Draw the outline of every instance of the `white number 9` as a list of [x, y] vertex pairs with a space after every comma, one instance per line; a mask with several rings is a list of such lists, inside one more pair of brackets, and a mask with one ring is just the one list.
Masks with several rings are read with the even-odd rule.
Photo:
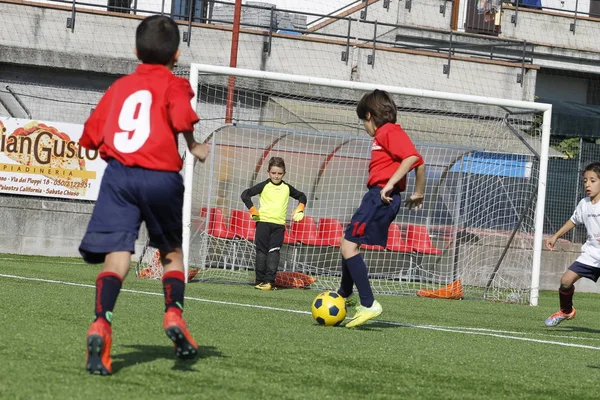
[[[119, 116], [118, 123], [121, 132], [116, 132], [114, 136], [114, 145], [117, 150], [122, 153], [132, 153], [140, 149], [148, 139], [150, 132], [150, 112], [152, 101], [152, 96], [150, 91], [144, 90], [140, 90], [129, 96], [124, 102]], [[132, 133], [130, 138], [130, 131]]]

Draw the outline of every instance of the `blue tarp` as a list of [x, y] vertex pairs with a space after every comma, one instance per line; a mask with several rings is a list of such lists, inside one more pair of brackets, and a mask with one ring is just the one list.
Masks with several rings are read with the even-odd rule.
[[537, 9], [541, 9], [542, 7], [541, 0], [518, 0], [518, 6], [521, 7]]
[[506, 177], [529, 178], [531, 174], [531, 162], [527, 160], [527, 156], [520, 155], [480, 152], [474, 152], [465, 156], [451, 167], [450, 172], [458, 172], [487, 175]]

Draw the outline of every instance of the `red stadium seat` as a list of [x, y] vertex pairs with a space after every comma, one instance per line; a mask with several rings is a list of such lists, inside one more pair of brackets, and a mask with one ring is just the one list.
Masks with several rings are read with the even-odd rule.
[[[220, 208], [211, 208], [210, 213], [209, 228], [207, 232], [210, 235], [218, 238], [227, 239], [233, 239], [236, 235], [228, 229], [224, 219], [223, 210]], [[206, 219], [207, 212], [206, 206], [201, 209], [201, 217]]]
[[300, 221], [292, 221], [291, 228], [291, 234], [293, 235], [297, 242], [308, 245], [319, 246], [321, 245], [321, 241], [319, 238], [316, 224], [313, 217], [306, 216]]
[[441, 250], [436, 248], [431, 241], [428, 231], [426, 226], [418, 225], [408, 225], [407, 230], [406, 239], [406, 244], [412, 248], [415, 252], [423, 254], [434, 255], [440, 255], [444, 252]]
[[398, 224], [392, 223], [389, 228], [386, 249], [393, 252], [401, 252], [408, 253], [412, 252], [413, 248], [406, 243], [403, 238], [401, 229]]
[[231, 232], [237, 237], [245, 239], [250, 241], [254, 241], [255, 237], [256, 223], [251, 217], [248, 211], [244, 210], [232, 210], [231, 214], [229, 227]]
[[339, 247], [341, 239], [344, 233], [342, 224], [339, 220], [331, 218], [320, 218], [317, 233], [321, 246], [332, 246]]
[[296, 238], [292, 231], [291, 233], [291, 228], [290, 228], [286, 226], [286, 229], [284, 235], [284, 244], [289, 244], [293, 245], [297, 243], [298, 243]]

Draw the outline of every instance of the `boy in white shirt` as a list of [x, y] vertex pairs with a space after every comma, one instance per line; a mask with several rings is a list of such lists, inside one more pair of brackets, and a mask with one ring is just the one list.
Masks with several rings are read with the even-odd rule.
[[546, 242], [547, 249], [553, 250], [556, 240], [579, 224], [584, 224], [587, 231], [587, 239], [581, 249], [581, 254], [562, 276], [559, 290], [560, 310], [546, 319], [545, 325], [550, 327], [555, 326], [565, 320], [571, 320], [577, 315], [572, 301], [575, 288], [574, 283], [583, 277], [590, 279], [596, 282], [600, 276], [600, 162], [595, 162], [588, 165], [584, 171], [584, 184], [586, 197], [581, 200], [577, 206], [572, 217], [550, 238]]

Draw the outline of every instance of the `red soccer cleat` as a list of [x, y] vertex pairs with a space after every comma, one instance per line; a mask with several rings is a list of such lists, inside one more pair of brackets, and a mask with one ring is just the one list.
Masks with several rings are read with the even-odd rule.
[[111, 325], [105, 320], [100, 318], [93, 322], [88, 331], [87, 336], [87, 348], [86, 353], [87, 357], [86, 366], [86, 370], [91, 374], [108, 375], [112, 374], [112, 359], [110, 356], [110, 352], [112, 340], [112, 330]]
[[185, 322], [178, 312], [169, 310], [165, 313], [163, 325], [166, 335], [173, 341], [177, 357], [185, 359], [188, 359], [196, 357], [198, 350], [198, 346], [192, 337]]

